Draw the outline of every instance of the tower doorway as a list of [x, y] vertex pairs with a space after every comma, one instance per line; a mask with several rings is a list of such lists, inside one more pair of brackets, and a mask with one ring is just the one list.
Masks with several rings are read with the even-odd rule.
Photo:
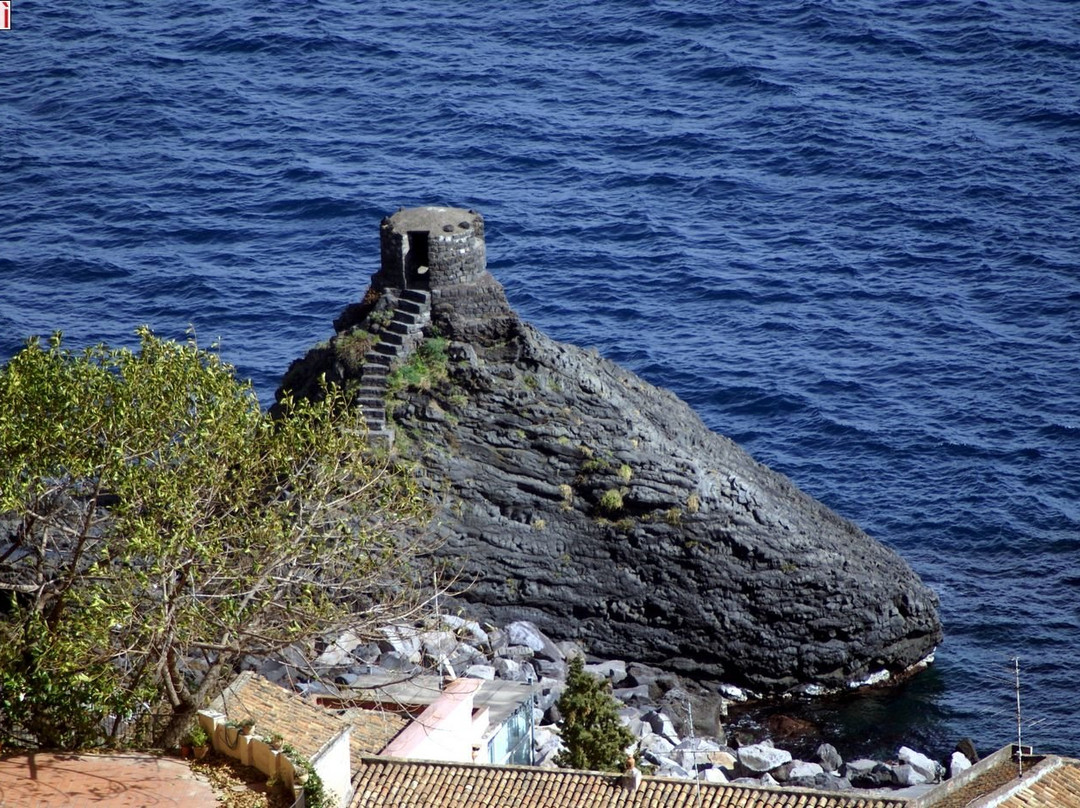
[[429, 260], [429, 233], [425, 231], [407, 231], [408, 249], [405, 258], [405, 288], [422, 289], [430, 289]]

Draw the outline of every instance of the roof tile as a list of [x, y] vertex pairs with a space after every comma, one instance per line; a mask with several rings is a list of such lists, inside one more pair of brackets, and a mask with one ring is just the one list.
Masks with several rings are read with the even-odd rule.
[[1080, 760], [1053, 757], [1046, 760], [1038, 766], [1020, 782], [1011, 787], [1011, 792], [997, 805], [1001, 808], [1066, 808], [1070, 806], [1080, 806]]
[[313, 758], [332, 740], [348, 727], [346, 723], [305, 699], [300, 694], [286, 689], [251, 672], [244, 672], [239, 675], [211, 705], [230, 720], [239, 721], [249, 718], [254, 719], [256, 734], [280, 733], [289, 744], [309, 759]]
[[602, 804], [614, 808], [906, 808], [906, 800], [874, 797], [853, 793], [824, 794], [806, 790], [708, 784], [697, 781], [644, 777], [637, 792], [631, 793], [622, 787], [618, 776], [591, 772], [404, 760], [364, 757], [354, 780], [356, 791], [351, 808], [378, 808], [389, 803], [402, 808], [575, 808]]

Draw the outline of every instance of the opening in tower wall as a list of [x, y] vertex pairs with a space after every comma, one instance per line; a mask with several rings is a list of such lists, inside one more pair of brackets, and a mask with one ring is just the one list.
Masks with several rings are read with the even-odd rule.
[[430, 288], [430, 277], [428, 272], [429, 262], [429, 233], [425, 231], [408, 231], [408, 251], [406, 255], [406, 284], [408, 288]]

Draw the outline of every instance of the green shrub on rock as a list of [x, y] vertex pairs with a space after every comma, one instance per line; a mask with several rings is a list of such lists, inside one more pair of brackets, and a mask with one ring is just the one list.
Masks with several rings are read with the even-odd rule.
[[623, 509], [624, 505], [622, 494], [620, 490], [616, 489], [608, 489], [600, 498], [600, 506], [602, 510], [612, 514], [617, 513]]
[[579, 656], [571, 659], [565, 688], [556, 705], [562, 717], [559, 723], [561, 738], [565, 749], [555, 758], [558, 766], [576, 769], [619, 772], [623, 771], [628, 747], [635, 743], [635, 738], [623, 724], [618, 714], [619, 705], [608, 690], [607, 683], [585, 672], [583, 659]]

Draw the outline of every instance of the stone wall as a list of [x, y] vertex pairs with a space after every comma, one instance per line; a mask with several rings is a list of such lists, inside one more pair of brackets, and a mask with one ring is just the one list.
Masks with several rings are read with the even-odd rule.
[[437, 207], [403, 209], [383, 220], [380, 229], [381, 253], [381, 270], [372, 280], [379, 288], [410, 288], [437, 289], [441, 287], [471, 283], [481, 277], [486, 269], [486, 261], [483, 217], [476, 212], [459, 208]]

